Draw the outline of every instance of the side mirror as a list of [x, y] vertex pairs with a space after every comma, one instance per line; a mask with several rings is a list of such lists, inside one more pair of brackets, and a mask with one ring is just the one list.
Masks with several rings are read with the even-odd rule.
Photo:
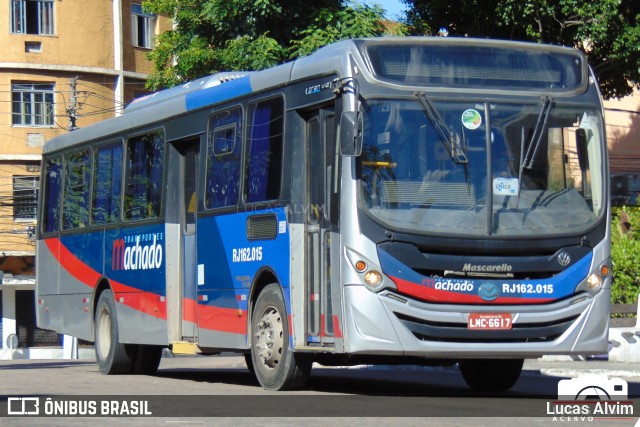
[[362, 149], [362, 117], [357, 112], [351, 111], [346, 111], [341, 114], [339, 135], [340, 139], [340, 151], [343, 156], [360, 156]]
[[576, 143], [577, 155], [580, 168], [585, 172], [588, 168], [588, 164], [587, 141], [587, 133], [585, 129], [580, 128], [576, 130]]

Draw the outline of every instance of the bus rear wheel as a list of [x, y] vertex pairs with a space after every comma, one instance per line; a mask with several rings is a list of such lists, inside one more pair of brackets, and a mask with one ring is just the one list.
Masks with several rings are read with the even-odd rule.
[[270, 284], [264, 288], [258, 297], [253, 311], [251, 323], [251, 353], [252, 363], [257, 380], [266, 390], [289, 390], [303, 387], [309, 378], [312, 360], [308, 355], [292, 352], [289, 347], [289, 326], [283, 297], [280, 288], [277, 284]]
[[509, 389], [517, 382], [522, 370], [524, 359], [469, 359], [467, 360], [461, 360], [459, 364], [460, 370], [465, 381], [472, 389], [480, 391], [503, 391]]
[[130, 356], [134, 354], [131, 372], [135, 374], [148, 375], [152, 375], [156, 373], [161, 360], [163, 350], [163, 346], [147, 345], [125, 344], [127, 352]]
[[96, 359], [101, 373], [108, 375], [128, 373], [131, 371], [133, 361], [131, 348], [127, 348], [125, 344], [120, 343], [118, 330], [115, 300], [112, 291], [107, 289], [100, 294], [96, 308], [94, 320], [94, 329], [95, 349]]

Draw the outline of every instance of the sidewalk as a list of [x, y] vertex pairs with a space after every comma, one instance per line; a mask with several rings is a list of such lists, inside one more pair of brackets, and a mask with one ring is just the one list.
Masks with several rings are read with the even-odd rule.
[[640, 321], [633, 327], [609, 328], [609, 343], [610, 347], [608, 356], [609, 361], [618, 362], [631, 362], [633, 363], [640, 362]]
[[586, 374], [599, 375], [606, 375], [610, 378], [621, 378], [629, 381], [640, 382], [640, 322], [636, 326], [613, 328], [609, 329], [609, 353], [592, 357], [576, 356], [544, 356], [538, 359], [526, 360], [524, 366], [524, 370], [536, 370], [545, 375], [568, 377], [575, 377]]
[[586, 361], [578, 360], [550, 360], [544, 357], [539, 359], [535, 359], [525, 360], [523, 370], [528, 371], [538, 371], [544, 375], [562, 377], [576, 377], [584, 375], [605, 375], [609, 378], [619, 378], [633, 382], [640, 382], [640, 362], [617, 362], [602, 360], [590, 360]]

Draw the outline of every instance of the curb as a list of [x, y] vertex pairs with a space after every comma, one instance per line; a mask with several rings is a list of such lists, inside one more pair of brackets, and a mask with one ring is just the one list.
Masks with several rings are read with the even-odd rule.
[[609, 346], [610, 344], [609, 357], [609, 361], [630, 362], [640, 362], [640, 328], [634, 327], [625, 327], [623, 328], [610, 328], [609, 333]]
[[542, 357], [543, 361], [558, 362], [573, 362], [596, 361], [622, 362], [625, 363], [636, 363], [640, 362], [640, 327], [617, 327], [609, 329], [609, 342], [608, 353], [600, 355], [586, 356], [547, 355]]

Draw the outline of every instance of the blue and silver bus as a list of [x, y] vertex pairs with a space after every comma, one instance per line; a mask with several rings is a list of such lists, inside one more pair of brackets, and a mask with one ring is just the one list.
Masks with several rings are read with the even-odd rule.
[[37, 243], [37, 326], [94, 342], [97, 362], [103, 374], [156, 372], [164, 348], [176, 354], [211, 355], [228, 352], [243, 354], [262, 387], [275, 390], [303, 387], [313, 364], [458, 364], [467, 383], [475, 389], [498, 390], [510, 388], [520, 376], [524, 359], [550, 355], [585, 355], [606, 353], [611, 277], [607, 151], [601, 99], [594, 75], [579, 50], [516, 42], [447, 38], [383, 38], [342, 41], [308, 56], [265, 71], [217, 74], [150, 95], [131, 104], [121, 116], [52, 139], [44, 147]]

